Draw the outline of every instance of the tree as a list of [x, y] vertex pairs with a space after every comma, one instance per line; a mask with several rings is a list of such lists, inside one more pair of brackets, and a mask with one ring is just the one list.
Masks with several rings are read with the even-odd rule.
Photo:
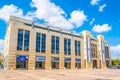
[[0, 58], [0, 67], [2, 64], [2, 60]]
[[120, 66], [120, 59], [115, 59], [112, 61], [112, 65], [118, 66], [119, 64]]

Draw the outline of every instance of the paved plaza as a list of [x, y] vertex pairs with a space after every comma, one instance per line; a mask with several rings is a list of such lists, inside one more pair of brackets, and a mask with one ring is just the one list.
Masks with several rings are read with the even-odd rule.
[[114, 69], [115, 70], [106, 69], [102, 70], [98, 69], [94, 70], [96, 69], [92, 70], [4, 70], [6, 71], [1, 70], [0, 73], [0, 80], [120, 80], [120, 70]]

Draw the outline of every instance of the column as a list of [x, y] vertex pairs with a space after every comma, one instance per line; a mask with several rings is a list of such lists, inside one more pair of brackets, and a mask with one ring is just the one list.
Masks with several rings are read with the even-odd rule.
[[72, 37], [71, 40], [71, 69], [75, 69], [75, 48], [74, 41], [74, 37]]
[[51, 36], [50, 32], [47, 32], [46, 35], [46, 54], [45, 52], [46, 58], [45, 65], [45, 69], [51, 69]]
[[59, 52], [60, 56], [59, 65], [59, 69], [64, 69], [64, 38], [62, 33], [59, 39], [60, 39], [59, 43], [60, 41], [59, 45], [60, 43], [59, 51], [60, 49], [60, 54]]

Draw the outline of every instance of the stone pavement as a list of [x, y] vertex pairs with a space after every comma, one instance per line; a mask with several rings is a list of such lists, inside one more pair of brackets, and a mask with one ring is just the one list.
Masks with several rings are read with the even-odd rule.
[[84, 70], [4, 70], [0, 71], [0, 80], [120, 80], [120, 70], [116, 69], [96, 69], [86, 70], [82, 69]]

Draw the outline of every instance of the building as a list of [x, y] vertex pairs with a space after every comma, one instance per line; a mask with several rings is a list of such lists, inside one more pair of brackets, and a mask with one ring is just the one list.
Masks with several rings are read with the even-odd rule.
[[105, 68], [111, 65], [110, 52], [109, 44], [104, 40], [104, 36], [100, 35], [97, 36], [97, 38], [93, 37], [93, 35], [88, 31], [82, 31], [82, 33], [76, 33], [64, 30], [41, 24], [23, 19], [11, 16], [9, 21], [8, 26], [6, 31], [5, 42], [4, 54], [5, 58], [5, 63], [4, 65], [5, 69], [27, 69], [31, 70], [38, 69], [82, 69]]

